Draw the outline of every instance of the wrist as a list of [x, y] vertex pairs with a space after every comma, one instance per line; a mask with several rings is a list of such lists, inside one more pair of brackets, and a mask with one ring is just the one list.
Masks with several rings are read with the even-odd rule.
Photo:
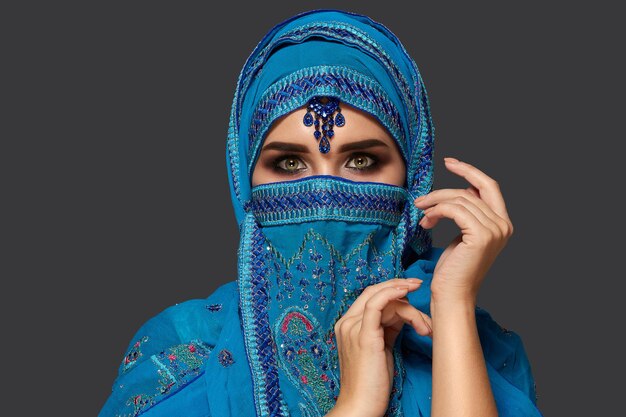
[[470, 312], [474, 312], [476, 305], [476, 301], [475, 297], [467, 296], [454, 297], [450, 296], [442, 297], [438, 297], [434, 295], [431, 295], [430, 308], [432, 317], [435, 313], [435, 311], [447, 311]]
[[477, 295], [470, 291], [465, 290], [456, 292], [448, 290], [444, 291], [438, 291], [431, 288], [431, 304], [444, 305], [444, 306], [451, 305], [457, 306], [460, 305], [476, 305], [476, 301]]

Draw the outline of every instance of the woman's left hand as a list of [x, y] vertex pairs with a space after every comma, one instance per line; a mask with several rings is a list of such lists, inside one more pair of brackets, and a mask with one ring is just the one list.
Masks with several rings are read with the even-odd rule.
[[479, 288], [487, 272], [513, 232], [513, 226], [507, 212], [504, 200], [497, 182], [478, 169], [471, 165], [452, 158], [444, 158], [448, 170], [466, 179], [471, 185], [466, 189], [444, 189], [436, 190], [415, 200], [416, 207], [423, 209], [425, 214], [419, 224], [424, 228], [432, 228], [443, 218], [450, 218], [461, 228], [461, 232], [448, 246], [441, 255], [436, 265], [431, 284], [431, 296], [433, 300], [470, 301], [475, 303]]

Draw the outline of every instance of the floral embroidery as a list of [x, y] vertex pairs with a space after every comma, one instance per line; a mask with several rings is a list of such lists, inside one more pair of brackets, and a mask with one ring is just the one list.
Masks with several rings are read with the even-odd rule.
[[152, 363], [156, 370], [155, 390], [151, 393], [136, 393], [130, 396], [126, 402], [127, 410], [131, 413], [119, 414], [117, 416], [130, 416], [135, 417], [151, 408], [161, 399], [179, 390], [188, 384], [203, 372], [203, 366], [210, 354], [212, 347], [199, 340], [193, 340], [188, 343], [181, 344], [170, 347], [150, 357]]
[[235, 362], [234, 360], [231, 352], [225, 349], [223, 349], [219, 352], [218, 359], [219, 361], [222, 366], [227, 367], [231, 365]]
[[[290, 259], [285, 259], [270, 241], [266, 241], [266, 249], [264, 257], [269, 260], [275, 259], [272, 263], [276, 277], [276, 284], [281, 290], [277, 292], [275, 298], [280, 307], [285, 298], [291, 298], [296, 289], [292, 280], [294, 276], [288, 269], [295, 264], [297, 271], [303, 273], [298, 275], [296, 283], [300, 290], [299, 298], [304, 304], [304, 309], [308, 310], [310, 301], [314, 299], [320, 310], [324, 311], [330, 302], [334, 302], [338, 288], [345, 294], [353, 291], [349, 274], [354, 271], [357, 273], [355, 277], [359, 284], [357, 289], [361, 290], [369, 285], [388, 280], [391, 274], [391, 270], [383, 266], [384, 260], [392, 255], [396, 242], [394, 234], [389, 250], [382, 252], [372, 245], [375, 233], [374, 231], [350, 253], [343, 258], [328, 240], [314, 229], [310, 229], [306, 234], [303, 241], [298, 250]], [[372, 251], [372, 265], [368, 264], [361, 254], [364, 247]], [[305, 262], [306, 258], [313, 263], [309, 267]], [[340, 280], [335, 279], [335, 272], [339, 272]], [[304, 253], [308, 250], [309, 256], [305, 258]], [[329, 258], [327, 263], [323, 264], [325, 257]], [[281, 275], [281, 271], [284, 267], [285, 271]]]
[[297, 307], [292, 307], [285, 312], [277, 322], [277, 327], [275, 331], [275, 339], [278, 346], [278, 356], [290, 380], [299, 387], [309, 407], [314, 408], [321, 415], [326, 414], [333, 406], [338, 394], [338, 380], [330, 365], [330, 354], [328, 345], [320, 333], [320, 327], [315, 318]]
[[142, 355], [140, 348], [145, 343], [149, 340], [149, 336], [144, 336], [134, 344], [122, 361], [122, 372], [125, 373], [134, 366], [136, 362]]

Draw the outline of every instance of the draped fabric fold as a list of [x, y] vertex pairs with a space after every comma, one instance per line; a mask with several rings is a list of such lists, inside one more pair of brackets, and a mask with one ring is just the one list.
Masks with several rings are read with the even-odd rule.
[[[223, 285], [206, 300], [194, 300], [168, 309], [142, 326], [130, 344], [111, 395], [99, 416], [162, 416], [182, 413], [187, 416], [273, 416], [322, 417], [333, 407], [341, 387], [333, 326], [366, 287], [396, 277], [416, 277], [425, 280], [420, 289], [408, 296], [411, 304], [429, 314], [431, 277], [442, 250], [432, 246], [431, 233], [417, 224], [424, 213], [415, 207], [412, 200], [431, 191], [434, 130], [426, 91], [418, 69], [398, 39], [384, 26], [364, 16], [337, 10], [315, 10], [295, 16], [275, 26], [259, 43], [246, 62], [239, 77], [231, 109], [226, 158], [231, 197], [240, 232], [236, 281]], [[340, 177], [322, 175], [252, 186], [250, 179], [265, 136], [275, 120], [305, 105], [314, 97], [331, 97], [368, 113], [384, 126], [396, 142], [406, 164], [406, 186], [353, 181]], [[498, 410], [501, 416], [538, 416], [533, 377], [520, 336], [499, 326], [486, 311], [476, 308], [477, 325]], [[432, 390], [432, 341], [406, 325], [394, 348], [394, 379], [386, 416], [429, 416]]]

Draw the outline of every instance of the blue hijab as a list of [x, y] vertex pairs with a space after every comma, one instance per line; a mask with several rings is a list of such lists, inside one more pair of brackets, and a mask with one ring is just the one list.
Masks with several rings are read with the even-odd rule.
[[[415, 63], [398, 40], [386, 27], [364, 16], [336, 10], [316, 10], [297, 15], [275, 26], [260, 42], [246, 62], [239, 77], [231, 110], [227, 144], [227, 162], [231, 196], [240, 232], [237, 279], [220, 287], [208, 299], [187, 301], [167, 309], [141, 326], [126, 351], [110, 396], [99, 416], [283, 416], [322, 417], [332, 408], [339, 392], [339, 372], [333, 327], [366, 286], [395, 277], [417, 277], [425, 280], [419, 290], [409, 295], [409, 301], [420, 310], [430, 314], [430, 281], [442, 249], [433, 247], [430, 232], [417, 225], [423, 214], [411, 201], [432, 190], [432, 166], [434, 131], [426, 91]], [[351, 105], [374, 116], [395, 140], [406, 164], [406, 187], [373, 182], [354, 182], [341, 177], [323, 175], [254, 186], [249, 182], [266, 133], [275, 120], [322, 97], [338, 101], [340, 107], [323, 116], [322, 134], [315, 137], [322, 152], [332, 152], [332, 130], [351, 122], [341, 115], [341, 105]], [[499, 326], [485, 310], [476, 307], [477, 325], [491, 384], [500, 416], [538, 416], [533, 376], [520, 336]], [[386, 416], [430, 416], [432, 381], [432, 338], [418, 335], [408, 324], [397, 340], [394, 351], [394, 380]]]

